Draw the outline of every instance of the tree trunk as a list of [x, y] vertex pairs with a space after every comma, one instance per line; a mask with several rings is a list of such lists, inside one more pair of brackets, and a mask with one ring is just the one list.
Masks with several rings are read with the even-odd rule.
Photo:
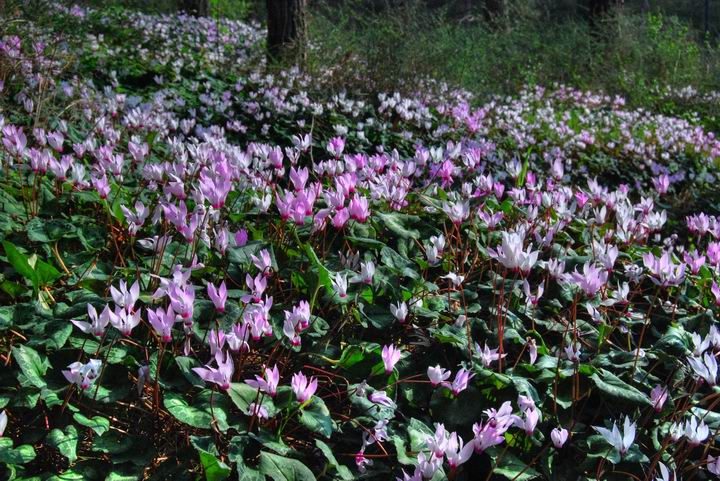
[[179, 3], [180, 9], [191, 15], [201, 17], [205, 17], [209, 15], [209, 0], [180, 0]]
[[269, 62], [285, 61], [298, 62], [302, 63], [304, 59], [304, 50], [306, 38], [306, 12], [307, 0], [266, 0], [268, 19], [267, 54]]
[[590, 18], [594, 20], [605, 15], [614, 7], [620, 6], [624, 3], [623, 0], [589, 0], [589, 10]]
[[483, 11], [486, 21], [492, 23], [496, 23], [506, 15], [506, 4], [505, 0], [484, 0]]

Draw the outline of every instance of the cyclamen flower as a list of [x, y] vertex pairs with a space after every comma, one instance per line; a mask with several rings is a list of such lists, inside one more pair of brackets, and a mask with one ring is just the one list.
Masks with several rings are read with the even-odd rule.
[[636, 428], [636, 424], [630, 420], [629, 416], [625, 416], [625, 419], [622, 434], [614, 422], [612, 430], [602, 427], [592, 426], [598, 433], [602, 435], [605, 440], [618, 451], [621, 456], [624, 456], [633, 444], [635, 438]]
[[709, 472], [717, 476], [720, 476], [720, 456], [714, 458], [712, 455], [708, 455], [707, 460], [706, 466]]
[[469, 202], [464, 202], [458, 201], [451, 204], [444, 202], [442, 206], [443, 210], [448, 216], [454, 224], [459, 225], [469, 217]]
[[664, 287], [678, 285], [685, 279], [685, 263], [675, 264], [672, 260], [670, 251], [666, 251], [660, 258], [656, 258], [652, 253], [647, 253], [643, 255], [643, 261], [646, 268], [650, 271], [651, 279], [656, 285], [660, 285]]
[[480, 348], [479, 344], [475, 343], [475, 348], [482, 363], [484, 367], [489, 368], [493, 362], [495, 362], [508, 355], [505, 353], [501, 355], [498, 352], [499, 348], [494, 349], [490, 349], [485, 342], [484, 348]]
[[162, 342], [172, 342], [172, 334], [171, 330], [174, 323], [175, 323], [176, 317], [171, 305], [168, 305], [166, 310], [160, 307], [155, 310], [149, 309], [147, 310], [149, 322], [157, 334], [161, 339]]
[[141, 315], [140, 309], [134, 312], [128, 312], [127, 310], [116, 307], [114, 315], [110, 319], [110, 323], [125, 336], [129, 337], [133, 329], [141, 322], [140, 314]]
[[703, 357], [689, 357], [688, 362], [690, 366], [697, 375], [711, 386], [715, 386], [717, 377], [717, 372], [718, 368], [717, 361], [713, 353], [705, 353]]
[[684, 428], [684, 433], [688, 441], [689, 445], [694, 447], [699, 445], [709, 437], [709, 427], [702, 421], [698, 425], [697, 418], [693, 417], [688, 421], [686, 421]]
[[5, 410], [4, 410], [0, 412], [0, 437], [2, 437], [6, 428], [8, 423], [8, 419], [7, 414]]
[[113, 286], [110, 286], [110, 292], [114, 302], [117, 306], [125, 308], [129, 311], [132, 311], [139, 297], [140, 289], [139, 284], [136, 280], [129, 290], [125, 281], [121, 280], [119, 283], [119, 290]]
[[361, 282], [370, 285], [372, 284], [375, 271], [375, 264], [371, 261], [361, 263], [361, 272], [350, 278], [350, 283], [357, 283]]
[[537, 350], [537, 345], [535, 339], [531, 338], [526, 343], [527, 346], [530, 359], [530, 363], [532, 366], [536, 362], [538, 353]]
[[461, 275], [459, 275], [453, 272], [451, 272], [446, 275], [440, 277], [450, 280], [450, 281], [454, 288], [455, 288], [459, 287], [462, 283], [464, 281], [465, 277]]
[[291, 383], [292, 389], [300, 403], [302, 404], [308, 401], [313, 396], [317, 389], [317, 378], [311, 377], [309, 381], [303, 373], [298, 372], [293, 375]]
[[272, 260], [269, 252], [266, 248], [260, 251], [260, 257], [258, 257], [253, 254], [251, 258], [254, 264], [266, 277], [270, 276], [271, 271], [272, 267]]
[[332, 284], [333, 288], [340, 298], [344, 298], [347, 297], [347, 281], [346, 276], [338, 272], [332, 280]]
[[454, 431], [448, 439], [445, 449], [445, 457], [452, 471], [453, 470], [470, 459], [474, 449], [474, 445], [472, 442], [465, 445], [461, 437], [459, 437]]
[[225, 352], [224, 356], [222, 351], [217, 351], [215, 354], [214, 359], [218, 367], [214, 368], [209, 364], [204, 367], [191, 368], [199, 377], [205, 381], [217, 384], [221, 389], [225, 391], [229, 389], [232, 376], [234, 372], [234, 363], [232, 358], [229, 353]]
[[448, 440], [448, 435], [443, 424], [438, 422], [435, 426], [435, 432], [433, 436], [425, 436], [425, 442], [428, 448], [432, 451], [432, 455], [438, 458], [442, 458], [444, 455]]
[[357, 468], [360, 473], [365, 473], [367, 469], [366, 467], [373, 464], [372, 460], [365, 457], [364, 453], [364, 449], [358, 452], [355, 456], [355, 460]]
[[208, 282], [207, 289], [208, 295], [212, 301], [218, 313], [223, 313], [225, 310], [225, 304], [227, 300], [227, 290], [226, 283], [223, 281], [217, 289], [214, 284]]
[[256, 417], [260, 419], [269, 419], [269, 414], [266, 408], [262, 404], [253, 402], [248, 405], [246, 415], [252, 417]]
[[383, 347], [381, 356], [385, 366], [385, 370], [386, 374], [390, 374], [393, 371], [394, 367], [400, 359], [401, 355], [401, 351], [393, 345], [388, 345]]
[[94, 306], [88, 303], [87, 306], [88, 315], [90, 319], [90, 323], [82, 321], [72, 320], [71, 322], [83, 332], [87, 334], [91, 333], [97, 337], [102, 337], [106, 328], [114, 314], [110, 310], [107, 304], [99, 317]]
[[348, 211], [350, 218], [362, 223], [366, 222], [370, 215], [370, 211], [368, 205], [368, 200], [363, 196], [355, 195], [350, 202], [348, 206]]
[[344, 139], [340, 137], [332, 137], [328, 143], [326, 148], [330, 154], [339, 159], [344, 151], [345, 143]]
[[580, 273], [576, 271], [570, 274], [567, 274], [567, 279], [582, 289], [587, 296], [591, 298], [594, 297], [598, 290], [607, 283], [608, 278], [608, 274], [606, 270], [599, 268], [590, 262], [586, 262], [583, 267], [583, 272]]
[[438, 365], [434, 367], [428, 367], [427, 372], [428, 377], [430, 380], [433, 387], [443, 384], [451, 375], [450, 371], [441, 367]]
[[473, 424], [473, 431], [475, 436], [473, 440], [474, 447], [474, 451], [479, 454], [483, 453], [486, 449], [503, 443], [505, 439], [504, 436], [506, 429], [503, 425], [499, 425], [491, 420], [484, 424], [482, 422]]
[[502, 242], [500, 247], [496, 250], [492, 248], [487, 249], [490, 257], [496, 259], [507, 269], [527, 275], [535, 264], [539, 255], [539, 251], [531, 251], [532, 247], [528, 246], [523, 252], [524, 236], [518, 233], [512, 232], [502, 232]]
[[404, 301], [399, 303], [390, 305], [390, 310], [392, 315], [402, 324], [404, 323], [407, 317], [408, 313], [408, 306]]
[[258, 375], [256, 375], [254, 380], [250, 379], [246, 379], [245, 382], [252, 387], [256, 388], [272, 397], [276, 395], [280, 377], [279, 371], [276, 364], [271, 370], [269, 367], [265, 367], [264, 374], [265, 378]]
[[658, 462], [658, 467], [660, 471], [660, 477], [655, 479], [655, 481], [680, 481], [676, 474], [674, 470], [670, 471], [664, 463]]
[[551, 439], [555, 448], [560, 449], [563, 447], [568, 438], [569, 433], [566, 429], [562, 428], [554, 428], [551, 432]]
[[193, 312], [193, 307], [195, 296], [195, 292], [192, 285], [180, 287], [176, 283], [171, 284], [167, 293], [169, 295], [172, 308], [177, 313], [185, 320], [192, 318]]
[[467, 388], [468, 382], [476, 375], [463, 368], [458, 370], [453, 381], [449, 385], [446, 381], [445, 385], [450, 388], [454, 396], [456, 396]]
[[578, 362], [580, 358], [581, 352], [581, 348], [579, 343], [573, 345], [572, 342], [569, 346], [565, 346], [564, 350], [568, 359], [572, 362]]
[[68, 367], [68, 370], [63, 370], [62, 373], [67, 380], [81, 389], [84, 390], [88, 389], [92, 384], [99, 374], [102, 363], [100, 360], [92, 359], [86, 363], [76, 362], [71, 363]]
[[253, 278], [250, 274], [246, 274], [246, 284], [248, 288], [251, 292], [251, 295], [245, 295], [240, 299], [245, 303], [258, 303], [262, 300], [262, 296], [267, 286], [267, 279], [261, 272]]
[[668, 392], [667, 388], [660, 385], [656, 385], [651, 391], [650, 396], [654, 406], [655, 412], [661, 412], [664, 404], [667, 400], [668, 396]]
[[396, 407], [395, 403], [389, 397], [385, 391], [376, 391], [368, 395], [368, 399], [372, 402], [388, 408], [393, 409]]
[[514, 424], [518, 427], [524, 430], [527, 435], [530, 436], [532, 435], [538, 422], [540, 421], [540, 411], [533, 406], [523, 410], [524, 418], [518, 416], [514, 416]]

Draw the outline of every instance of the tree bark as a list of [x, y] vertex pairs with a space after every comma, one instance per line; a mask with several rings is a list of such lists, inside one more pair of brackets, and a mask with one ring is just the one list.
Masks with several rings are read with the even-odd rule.
[[589, 0], [589, 11], [591, 19], [596, 19], [605, 15], [614, 7], [620, 6], [624, 3], [623, 0]]
[[209, 15], [209, 0], [180, 0], [179, 5], [180, 9], [191, 15], [201, 17], [205, 17]]
[[266, 0], [268, 19], [267, 54], [269, 62], [287, 61], [302, 62], [304, 58], [304, 50], [307, 33], [306, 28], [306, 12], [307, 0]]

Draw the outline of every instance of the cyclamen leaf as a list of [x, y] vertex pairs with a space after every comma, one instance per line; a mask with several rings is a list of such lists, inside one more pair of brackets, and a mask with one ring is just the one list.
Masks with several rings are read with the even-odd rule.
[[52, 367], [47, 358], [42, 357], [36, 350], [22, 344], [21, 346], [12, 348], [13, 356], [28, 383], [38, 388], [46, 387], [47, 383], [43, 378], [48, 369]]
[[612, 397], [632, 403], [642, 405], [653, 405], [649, 396], [640, 391], [636, 388], [623, 381], [612, 373], [601, 368], [598, 372], [593, 374], [591, 378], [597, 387], [603, 392]]
[[65, 428], [64, 432], [59, 429], [54, 429], [48, 434], [47, 439], [49, 444], [57, 448], [63, 456], [65, 456], [71, 464], [74, 463], [77, 458], [76, 452], [78, 440], [78, 434], [77, 429], [74, 425], [70, 425]]
[[302, 462], [263, 451], [260, 454], [260, 459], [259, 472], [269, 477], [274, 481], [315, 481], [316, 479], [311, 470], [305, 466]]

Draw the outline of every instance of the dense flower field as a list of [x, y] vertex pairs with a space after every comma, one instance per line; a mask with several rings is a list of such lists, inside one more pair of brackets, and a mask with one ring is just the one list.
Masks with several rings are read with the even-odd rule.
[[536, 88], [485, 103], [435, 81], [420, 82], [417, 94], [354, 95], [330, 91], [332, 69], [314, 78], [296, 69], [266, 73], [260, 27], [231, 21], [49, 6], [50, 19], [9, 24], [0, 42], [1, 104], [0, 236], [2, 243], [0, 330], [0, 459], [7, 479], [100, 480], [159, 479], [255, 480], [372, 479], [572, 479], [703, 480], [720, 476], [720, 455], [714, 442], [720, 431], [720, 390], [717, 386], [720, 225], [714, 188], [720, 142], [693, 113], [677, 118], [625, 106], [623, 99], [564, 87]]

